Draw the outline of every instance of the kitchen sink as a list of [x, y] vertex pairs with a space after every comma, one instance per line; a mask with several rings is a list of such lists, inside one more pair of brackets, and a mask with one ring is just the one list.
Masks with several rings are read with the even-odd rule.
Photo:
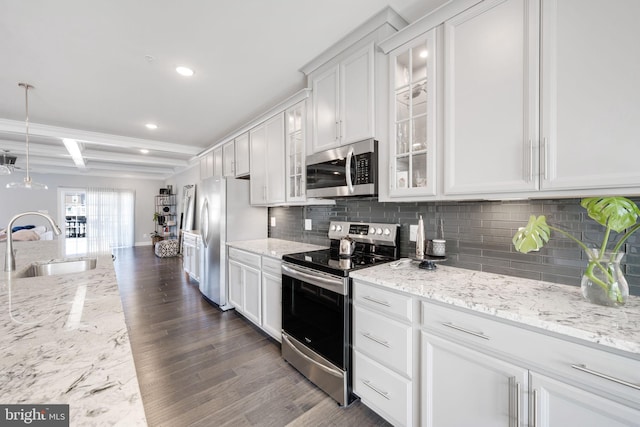
[[83, 258], [74, 258], [59, 260], [55, 260], [44, 262], [34, 262], [18, 277], [33, 277], [57, 275], [75, 273], [91, 270], [96, 268], [97, 259], [95, 258], [81, 257]]

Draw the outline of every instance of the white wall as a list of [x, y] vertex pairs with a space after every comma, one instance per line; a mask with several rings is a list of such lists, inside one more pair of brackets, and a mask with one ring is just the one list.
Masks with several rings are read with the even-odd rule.
[[[154, 231], [153, 213], [155, 209], [154, 196], [159, 193], [159, 189], [165, 186], [163, 180], [145, 180], [141, 179], [96, 177], [76, 175], [38, 174], [32, 174], [32, 181], [48, 184], [49, 190], [5, 189], [7, 183], [24, 179], [24, 174], [15, 173], [7, 176], [0, 176], [0, 229], [5, 228], [11, 217], [20, 212], [46, 210], [54, 219], [59, 220], [58, 187], [84, 188], [89, 187], [108, 187], [135, 190], [135, 244], [150, 244], [150, 238], [142, 236]], [[49, 225], [38, 217], [25, 217], [18, 220], [15, 225], [37, 224]]]
[[[197, 197], [197, 193], [200, 183], [200, 173], [199, 162], [196, 163], [183, 171], [176, 174], [167, 180], [165, 181], [165, 185], [172, 185], [173, 189], [172, 192], [177, 195], [177, 216], [178, 226], [180, 226], [180, 215], [184, 211], [183, 207], [184, 195], [183, 190], [185, 185], [196, 184], [196, 199]], [[196, 221], [198, 215], [197, 208], [196, 210]], [[198, 224], [198, 222], [194, 222], [194, 224]]]

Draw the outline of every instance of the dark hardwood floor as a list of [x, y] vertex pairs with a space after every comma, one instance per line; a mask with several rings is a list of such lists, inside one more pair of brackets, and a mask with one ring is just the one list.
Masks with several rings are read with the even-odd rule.
[[156, 258], [150, 246], [115, 250], [115, 266], [146, 416], [149, 426], [375, 426], [388, 425], [385, 421], [358, 401], [347, 408], [340, 407], [281, 358], [279, 345], [234, 311], [221, 312], [202, 299], [196, 283], [188, 280], [182, 270], [181, 258]]

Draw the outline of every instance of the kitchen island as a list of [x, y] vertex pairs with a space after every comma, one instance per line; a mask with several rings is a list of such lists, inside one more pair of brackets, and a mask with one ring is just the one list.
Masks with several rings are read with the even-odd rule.
[[[4, 404], [69, 404], [70, 426], [111, 425], [144, 426], [146, 422], [111, 253], [67, 255], [61, 239], [53, 241], [15, 242], [16, 256], [16, 271], [12, 273], [3, 272], [0, 281], [0, 303], [3, 307], [0, 322], [2, 369], [0, 375], [0, 401]], [[22, 277], [31, 262], [80, 257], [96, 257], [96, 268], [81, 272], [38, 277]], [[5, 246], [1, 245], [0, 252], [4, 258]]]

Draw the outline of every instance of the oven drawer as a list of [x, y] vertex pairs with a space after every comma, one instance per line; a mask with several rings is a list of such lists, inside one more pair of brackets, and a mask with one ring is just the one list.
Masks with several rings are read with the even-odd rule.
[[354, 280], [353, 285], [353, 299], [356, 304], [364, 307], [368, 307], [378, 312], [388, 314], [398, 318], [403, 321], [412, 322], [413, 317], [412, 308], [412, 298], [408, 295], [403, 295], [382, 289]]
[[385, 365], [391, 367], [411, 379], [412, 373], [411, 357], [413, 353], [412, 346], [412, 326], [395, 321], [364, 308], [354, 306], [354, 322], [353, 335], [354, 347], [358, 350], [369, 355]]
[[412, 382], [393, 372], [357, 351], [354, 351], [353, 390], [362, 400], [366, 404], [395, 425], [412, 425], [412, 400], [411, 396]]
[[229, 248], [229, 258], [239, 262], [245, 265], [254, 267], [260, 270], [261, 266], [261, 256], [257, 254], [244, 251], [233, 248]]

